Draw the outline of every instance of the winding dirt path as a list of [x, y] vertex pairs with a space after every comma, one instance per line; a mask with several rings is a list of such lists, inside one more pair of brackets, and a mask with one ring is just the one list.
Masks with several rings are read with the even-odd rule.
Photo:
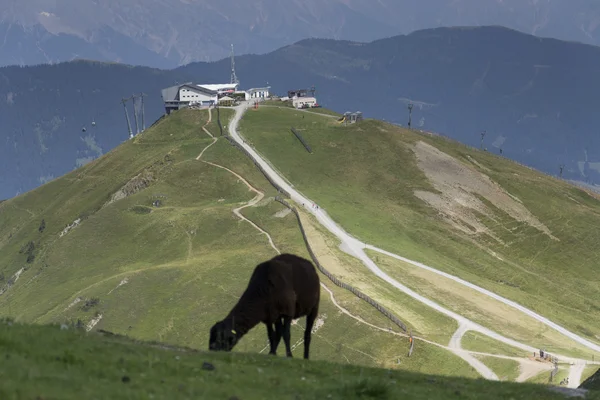
[[[552, 369], [552, 365], [542, 363], [525, 358], [515, 357], [467, 350], [460, 348], [460, 340], [465, 333], [469, 330], [468, 327], [463, 327], [463, 329], [459, 328], [451, 340], [450, 344], [447, 346], [416, 336], [412, 336], [416, 340], [433, 345], [451, 352], [464, 359], [484, 377], [493, 380], [498, 380], [496, 374], [490, 370], [487, 366], [472, 355], [478, 355], [516, 361], [520, 363], [521, 374], [516, 381], [521, 382], [546, 370], [548, 371]], [[329, 293], [331, 302], [343, 313], [353, 319], [374, 329], [396, 336], [407, 338], [408, 334], [393, 331], [387, 328], [377, 326], [366, 321], [359, 316], [353, 314], [338, 303], [335, 298], [333, 293], [326, 285], [321, 282], [323, 289]]]
[[279, 254], [281, 253], [274, 243], [270, 234], [262, 229], [253, 222], [245, 217], [241, 212], [242, 209], [254, 206], [264, 198], [264, 193], [253, 187], [250, 183], [237, 173], [221, 165], [200, 159], [204, 153], [204, 152], [217, 142], [218, 139], [211, 134], [205, 127], [212, 122], [212, 113], [210, 107], [208, 110], [209, 118], [205, 125], [201, 129], [214, 140], [211, 143], [203, 149], [196, 159], [197, 160], [207, 164], [227, 171], [235, 176], [247, 186], [250, 190], [257, 194], [255, 197], [244, 205], [233, 210], [232, 212], [242, 220], [247, 222], [260, 232], [266, 236], [272, 248]]
[[520, 362], [520, 372], [519, 376], [515, 380], [515, 382], [524, 382], [529, 379], [534, 377], [545, 371], [550, 372], [555, 367], [551, 364], [538, 362]]
[[[239, 179], [252, 191], [256, 193], [256, 196], [246, 204], [233, 210], [234, 214], [242, 220], [247, 222], [260, 232], [266, 236], [272, 248], [279, 254], [281, 254], [275, 245], [270, 235], [259, 227], [254, 223], [242, 215], [240, 211], [245, 208], [253, 206], [264, 198], [264, 193], [260, 192], [246, 181], [243, 177], [231, 170], [223, 166], [213, 163], [207, 161], [201, 160], [202, 155], [213, 145], [219, 140], [211, 134], [205, 127], [212, 122], [212, 112], [209, 108], [209, 119], [201, 129], [214, 140], [203, 149], [196, 159], [197, 160], [215, 167], [223, 169], [231, 173]], [[77, 298], [84, 292], [98, 285], [119, 277], [123, 276], [124, 278], [119, 285], [108, 293], [109, 295], [116, 289], [124, 284], [128, 283], [128, 279], [133, 275], [150, 270], [168, 268], [177, 268], [168, 264], [158, 266], [123, 272], [106, 278], [78, 291], [73, 297]], [[34, 320], [35, 323], [56, 310], [60, 306], [56, 306]], [[70, 305], [62, 311], [68, 311]], [[188, 259], [190, 252], [188, 248]], [[92, 327], [96, 325], [97, 321]]]

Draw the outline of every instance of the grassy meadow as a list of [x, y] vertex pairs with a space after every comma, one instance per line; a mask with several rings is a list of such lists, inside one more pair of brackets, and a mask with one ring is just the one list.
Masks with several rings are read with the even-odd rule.
[[[195, 159], [213, 140], [200, 130], [209, 117], [206, 111], [184, 110], [173, 114], [145, 132], [89, 164], [30, 192], [0, 204], [0, 271], [4, 279], [0, 282], [0, 316], [10, 317], [21, 323], [78, 323], [93, 331], [101, 329], [141, 340], [156, 341], [199, 349], [207, 348], [208, 332], [211, 325], [226, 315], [242, 293], [255, 265], [277, 254], [264, 235], [234, 215], [232, 210], [245, 204], [256, 195], [230, 172]], [[312, 357], [331, 362], [383, 367], [443, 375], [477, 377], [477, 373], [460, 358], [436, 346], [420, 345], [413, 357], [407, 358], [408, 339], [370, 327], [344, 314], [334, 305], [328, 292], [323, 290], [318, 326], [312, 344]], [[286, 209], [272, 199], [276, 192], [248, 158], [220, 138], [203, 155], [202, 159], [230, 168], [266, 194], [261, 202], [241, 212], [270, 234], [278, 250], [308, 257], [294, 214], [281, 214]], [[390, 322], [368, 305], [333, 285], [321, 276], [340, 305], [376, 326], [388, 326]], [[264, 326], [259, 325], [243, 338], [234, 351], [258, 353], [265, 350], [267, 340]], [[302, 354], [303, 318], [291, 330], [296, 354]], [[126, 187], [128, 196], [112, 202], [113, 195]], [[207, 129], [218, 136], [218, 128], [214, 119]], [[232, 111], [221, 109], [224, 126]], [[80, 223], [60, 236], [75, 220]], [[155, 199], [161, 202], [159, 207], [152, 206]]]
[[[600, 223], [600, 203], [598, 197], [571, 185], [492, 154], [469, 148], [444, 138], [399, 128], [385, 123], [369, 119], [357, 124], [345, 126], [330, 118], [286, 108], [264, 107], [247, 112], [241, 124], [241, 133], [259, 152], [299, 190], [316, 202], [349, 232], [363, 241], [453, 274], [518, 302], [590, 340], [600, 343], [600, 281], [596, 259], [600, 256], [599, 233], [594, 227]], [[473, 207], [460, 209], [465, 219], [431, 206], [416, 195], [425, 193], [430, 198], [441, 195], [450, 187], [469, 194], [468, 199]], [[313, 155], [307, 152], [289, 130], [294, 126], [313, 149]], [[457, 182], [439, 182], [450, 177], [442, 173], [450, 167], [457, 170]], [[422, 152], [429, 146], [439, 149], [446, 157]], [[493, 188], [490, 199], [479, 192], [478, 186]], [[524, 330], [537, 330], [536, 325]], [[570, 342], [562, 346], [571, 348]]]

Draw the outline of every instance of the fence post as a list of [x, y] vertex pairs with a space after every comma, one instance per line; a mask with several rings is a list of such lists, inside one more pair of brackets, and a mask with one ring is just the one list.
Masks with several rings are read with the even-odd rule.
[[410, 347], [409, 348], [408, 357], [410, 357], [412, 355], [414, 347], [414, 339], [412, 333], [412, 331], [410, 331], [409, 338]]

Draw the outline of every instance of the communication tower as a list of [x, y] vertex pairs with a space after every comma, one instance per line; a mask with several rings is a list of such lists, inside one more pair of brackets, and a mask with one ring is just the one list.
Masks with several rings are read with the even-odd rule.
[[237, 77], [235, 70], [235, 63], [234, 50], [234, 46], [232, 43], [231, 45], [231, 84], [239, 84], [239, 80]]

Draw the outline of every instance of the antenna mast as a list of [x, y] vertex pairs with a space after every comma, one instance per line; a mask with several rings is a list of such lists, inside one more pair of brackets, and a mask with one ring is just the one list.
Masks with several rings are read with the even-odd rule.
[[239, 80], [236, 75], [235, 68], [234, 46], [232, 43], [231, 45], [231, 84], [239, 84]]

